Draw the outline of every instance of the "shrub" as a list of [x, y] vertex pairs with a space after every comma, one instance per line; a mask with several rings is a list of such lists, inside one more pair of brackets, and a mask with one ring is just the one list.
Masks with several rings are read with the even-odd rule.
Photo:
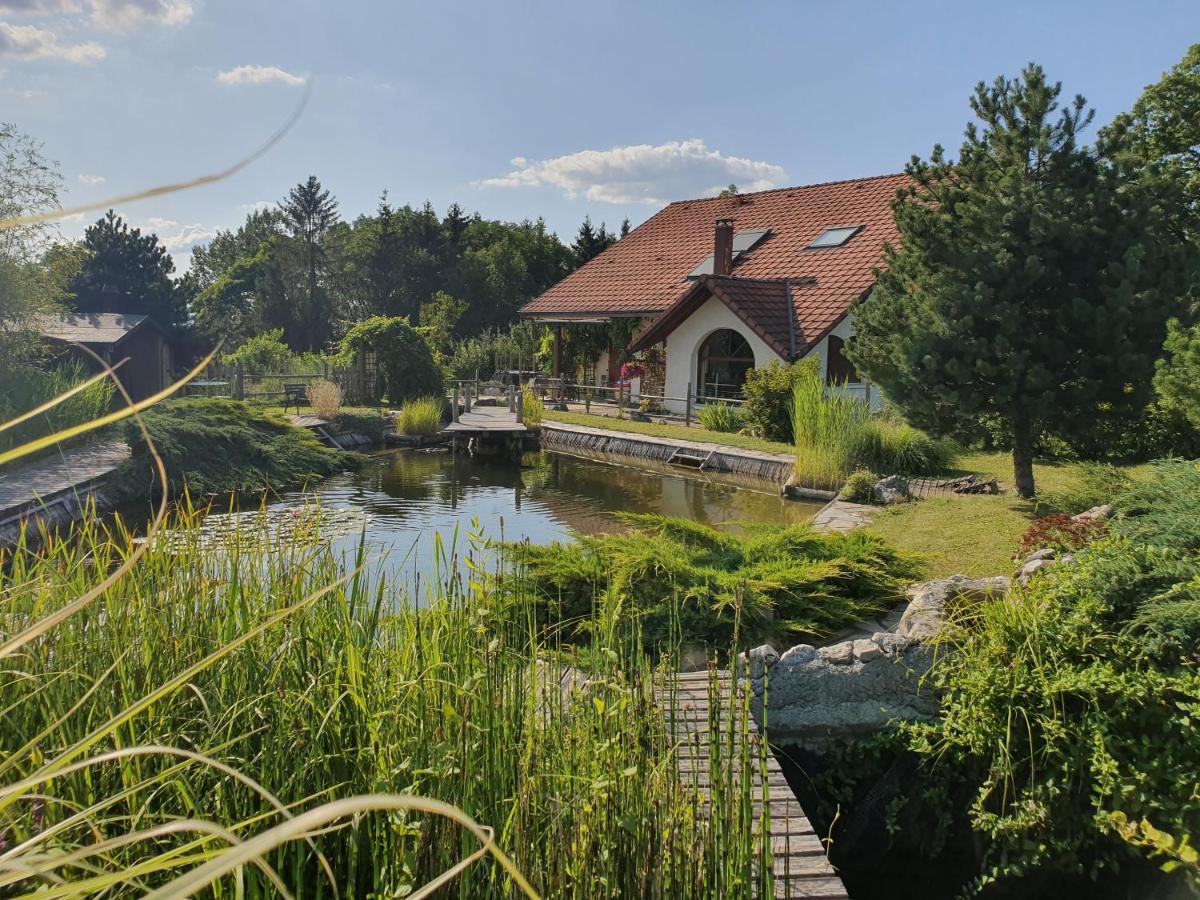
[[853, 453], [855, 440], [869, 416], [867, 405], [841, 391], [827, 391], [825, 382], [811, 369], [795, 381], [793, 388], [792, 416], [796, 450], [796, 479], [802, 486], [828, 490], [838, 490], [855, 467]]
[[[165, 465], [172, 495], [186, 488], [195, 497], [211, 494], [283, 488], [323, 477], [354, 463], [357, 457], [325, 448], [308, 430], [296, 428], [287, 421], [236, 401], [220, 398], [188, 398], [163, 403], [146, 411], [142, 418]], [[134, 452], [113, 480], [129, 499], [138, 499], [160, 488], [150, 470], [148, 450], [137, 426], [129, 421], [124, 426], [125, 437]]]
[[1023, 557], [1039, 549], [1053, 549], [1060, 552], [1071, 552], [1081, 548], [1103, 536], [1108, 531], [1108, 523], [1106, 519], [1083, 519], [1077, 520], [1066, 514], [1055, 514], [1036, 519], [1021, 537], [1018, 550], [1018, 557]]
[[404, 317], [373, 317], [354, 326], [341, 341], [338, 359], [343, 365], [352, 365], [360, 353], [367, 350], [374, 351], [376, 364], [376, 384], [368, 387], [375, 398], [385, 397], [395, 405], [414, 398], [441, 394], [443, 390], [443, 377], [428, 344]]
[[249, 338], [237, 349], [225, 355], [223, 360], [226, 364], [233, 365], [241, 364], [246, 372], [255, 374], [272, 373], [285, 373], [293, 354], [290, 348], [283, 340], [284, 329], [280, 328], [269, 330]]
[[716, 401], [710, 401], [700, 408], [698, 415], [698, 420], [701, 426], [709, 431], [725, 433], [732, 433], [740, 430], [743, 423], [742, 416], [734, 405]]
[[839, 498], [848, 502], [863, 504], [871, 504], [875, 502], [874, 487], [880, 477], [867, 469], [859, 469], [848, 477], [839, 494]]
[[306, 391], [308, 401], [316, 416], [331, 422], [336, 419], [341, 409], [342, 397], [341, 387], [332, 382], [320, 380], [307, 384]]
[[824, 635], [890, 607], [901, 597], [904, 581], [915, 573], [913, 564], [879, 539], [858, 531], [847, 535], [815, 533], [809, 526], [757, 527], [744, 536], [731, 535], [687, 520], [653, 515], [623, 515], [630, 532], [578, 538], [575, 542], [544, 547], [519, 545], [512, 548], [524, 574], [521, 584], [541, 600], [543, 624], [560, 624], [579, 640], [616, 633], [624, 624], [634, 623], [640, 640], [653, 647], [666, 647], [673, 639], [727, 647], [737, 630], [742, 642]]
[[943, 473], [951, 466], [959, 450], [949, 439], [937, 440], [886, 413], [869, 418], [850, 441], [849, 454], [853, 464], [886, 474], [913, 475], [931, 475]]
[[413, 436], [433, 436], [440, 431], [444, 408], [444, 400], [436, 395], [407, 401], [396, 415], [396, 428], [403, 434]]
[[544, 404], [541, 399], [534, 391], [530, 385], [526, 384], [522, 388], [522, 421], [526, 428], [535, 431], [539, 429], [543, 419], [545, 410]]
[[799, 361], [790, 365], [785, 365], [776, 360], [764, 369], [751, 369], [747, 374], [744, 389], [745, 402], [741, 408], [746, 428], [753, 434], [768, 440], [791, 444], [794, 439], [792, 415], [793, 394], [796, 381], [806, 377], [818, 377], [818, 361], [814, 358]]
[[[1200, 833], [1195, 773], [1200, 771], [1200, 744], [1195, 737], [1200, 718], [1200, 675], [1194, 663], [1200, 647], [1200, 474], [1196, 463], [1172, 462], [1156, 466], [1150, 478], [1117, 503], [1123, 514], [1109, 525], [1113, 535], [1090, 546], [1077, 560], [1000, 601], [975, 605], [952, 638], [957, 652], [939, 653], [931, 677], [942, 698], [940, 722], [914, 728], [912, 746], [952, 783], [946, 797], [967, 795], [969, 819], [985, 856], [980, 881], [1061, 874], [1099, 878], [1155, 853], [1128, 824], [1144, 821], [1176, 837]], [[947, 800], [946, 815], [962, 802]]]

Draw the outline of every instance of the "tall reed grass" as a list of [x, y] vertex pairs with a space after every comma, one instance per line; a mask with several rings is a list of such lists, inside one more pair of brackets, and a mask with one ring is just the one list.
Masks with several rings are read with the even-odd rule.
[[442, 397], [430, 396], [407, 401], [403, 404], [396, 416], [396, 427], [402, 434], [414, 436], [431, 436], [437, 434], [440, 429], [444, 406]]
[[827, 391], [824, 381], [816, 373], [794, 381], [792, 397], [792, 416], [796, 450], [796, 478], [803, 486], [826, 490], [838, 490], [854, 468], [854, 446], [869, 418], [870, 412], [866, 404], [840, 391]]
[[[83, 384], [90, 376], [79, 361], [67, 361], [44, 369], [31, 366], [4, 366], [0, 374], [0, 422], [5, 422]], [[98, 418], [108, 411], [115, 389], [110, 381], [99, 379], [47, 411], [16, 426], [0, 431], [0, 450], [6, 450], [20, 445], [36, 437]]]
[[528, 430], [535, 431], [539, 429], [544, 418], [545, 406], [542, 400], [529, 384], [522, 386], [522, 422]]
[[309, 383], [306, 387], [306, 395], [310, 405], [317, 417], [330, 421], [336, 419], [341, 410], [343, 396], [341, 388], [335, 383], [323, 379]]
[[[483, 583], [508, 578], [502, 567], [485, 580], [477, 536], [464, 547], [471, 582], [446, 575], [417, 598], [376, 574], [362, 553], [345, 568], [322, 539], [320, 514], [306, 518], [283, 537], [265, 528], [238, 530], [219, 548], [200, 538], [196, 513], [184, 510], [171, 521], [172, 541], [138, 545], [121, 525], [87, 520], [69, 537], [44, 536], [40, 554], [18, 547], [0, 560], [0, 633], [14, 634], [64, 610], [74, 610], [0, 664], [0, 894], [51, 886], [54, 897], [206, 888], [212, 896], [277, 896], [284, 887], [303, 896], [422, 896], [422, 889], [445, 885], [440, 896], [511, 897], [521, 892], [513, 872], [523, 872], [532, 893], [558, 897], [659, 897], [770, 896], [766, 823], [756, 823], [755, 790], [746, 774], [753, 750], [744, 729], [714, 742], [709, 773], [715, 799], [707, 805], [680, 780], [673, 743], [651, 690], [660, 673], [625, 640], [592, 649], [586, 674], [568, 667], [576, 654], [527, 614], [492, 620]], [[72, 604], [141, 546], [142, 557], [97, 601], [78, 608]], [[457, 547], [438, 545], [442, 571], [459, 572]], [[499, 854], [483, 857], [480, 841], [494, 837]], [[737, 720], [736, 711], [716, 704], [714, 715]]]

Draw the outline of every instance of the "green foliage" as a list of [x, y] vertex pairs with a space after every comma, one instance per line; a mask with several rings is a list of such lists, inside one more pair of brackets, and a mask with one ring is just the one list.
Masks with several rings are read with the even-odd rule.
[[1158, 361], [1155, 376], [1155, 388], [1165, 405], [1183, 414], [1194, 427], [1200, 429], [1200, 326], [1185, 327], [1177, 320], [1173, 320], [1170, 324], [1166, 341], [1164, 345], [1165, 357]]
[[839, 499], [852, 503], [865, 504], [871, 504], [875, 502], [874, 487], [879, 480], [879, 475], [867, 469], [857, 469], [847, 478], [839, 494]]
[[931, 475], [945, 472], [953, 463], [960, 450], [950, 438], [934, 439], [890, 413], [882, 413], [868, 418], [849, 442], [849, 456], [854, 465], [889, 474], [914, 475]]
[[733, 433], [741, 430], [743, 426], [743, 417], [737, 408], [732, 404], [715, 401], [711, 401], [700, 407], [698, 414], [698, 420], [701, 426], [707, 430], [720, 433]]
[[433, 436], [439, 432], [446, 402], [439, 396], [429, 396], [406, 401], [396, 415], [396, 427], [400, 433], [412, 436]]
[[535, 431], [540, 428], [545, 412], [545, 406], [541, 399], [528, 383], [522, 386], [522, 421], [526, 428]]
[[[64, 393], [91, 376], [79, 362], [68, 360], [45, 368], [24, 364], [7, 365], [0, 373], [0, 422], [4, 422], [23, 414]], [[108, 412], [115, 390], [111, 380], [105, 379], [89, 387], [43, 414], [20, 425], [0, 431], [0, 450], [7, 450], [62, 429], [92, 421]]]
[[886, 266], [869, 298], [855, 309], [855, 335], [846, 352], [858, 368], [881, 386], [912, 423], [936, 434], [949, 434], [991, 415], [1005, 423], [1012, 438], [1016, 489], [1023, 498], [1033, 496], [1032, 455], [1040, 436], [1050, 435], [1072, 444], [1092, 433], [1101, 419], [1121, 420], [1142, 411], [1150, 399], [1151, 373], [1171, 315], [1179, 313], [1195, 267], [1195, 254], [1161, 211], [1180, 203], [1178, 184], [1127, 154], [1118, 134], [1092, 149], [1080, 144], [1080, 134], [1093, 118], [1081, 97], [1060, 111], [1060, 86], [1047, 81], [1042, 68], [1031, 64], [1018, 79], [979, 85], [970, 104], [982, 126], [971, 124], [957, 160], [948, 159], [938, 146], [928, 161], [916, 160], [906, 168], [914, 185], [901, 191], [893, 208], [901, 240], [886, 252]]
[[160, 325], [169, 329], [183, 329], [187, 321], [186, 298], [182, 286], [172, 278], [174, 263], [155, 233], [144, 234], [137, 228], [130, 229], [124, 219], [110, 211], [86, 229], [83, 244], [86, 252], [81, 269], [68, 286], [72, 308], [82, 312], [106, 312], [149, 315]]
[[617, 235], [607, 230], [605, 223], [601, 223], [599, 229], [594, 229], [589, 216], [586, 216], [579, 229], [576, 239], [571, 248], [577, 265], [582, 265], [598, 255], [619, 240]]
[[1074, 515], [1097, 506], [1114, 502], [1117, 498], [1127, 493], [1134, 485], [1134, 481], [1126, 470], [1110, 464], [1096, 463], [1081, 463], [1076, 468], [1076, 474], [1072, 485], [1059, 491], [1049, 491], [1038, 495], [1037, 502], [1038, 510]]
[[447, 294], [443, 291], [438, 291], [430, 302], [421, 306], [419, 318], [420, 327], [439, 363], [444, 363], [447, 357], [452, 351], [452, 335], [457, 324], [467, 310], [467, 304]]
[[582, 641], [622, 633], [630, 622], [647, 646], [663, 648], [676, 636], [687, 642], [726, 647], [733, 638], [752, 643], [765, 638], [820, 636], [891, 607], [902, 595], [904, 580], [914, 574], [913, 564], [876, 538], [863, 534], [819, 534], [807, 526], [756, 528], [740, 537], [686, 520], [652, 515], [625, 515], [628, 532], [580, 538], [571, 543], [544, 547], [521, 545], [512, 548], [524, 574], [520, 584], [540, 600], [542, 621], [563, 625], [574, 638]]
[[441, 394], [443, 389], [443, 377], [428, 344], [405, 318], [376, 317], [360, 323], [352, 328], [340, 342], [339, 361], [346, 366], [354, 364], [360, 352], [372, 350], [375, 354], [377, 376], [374, 397], [385, 397], [395, 405], [416, 397]]
[[815, 370], [804, 372], [793, 384], [792, 417], [797, 459], [796, 478], [799, 484], [805, 487], [836, 491], [856, 467], [853, 454], [855, 443], [871, 415], [866, 404], [841, 391], [828, 389]]
[[792, 417], [793, 394], [796, 383], [801, 379], [818, 375], [819, 361], [813, 358], [786, 365], [774, 359], [767, 368], [753, 368], [746, 373], [744, 389], [745, 401], [740, 408], [747, 427], [751, 433], [769, 440], [791, 444], [794, 440]]
[[1073, 565], [1061, 567], [1002, 600], [973, 607], [951, 639], [957, 652], [939, 653], [933, 676], [943, 698], [941, 722], [913, 729], [913, 747], [937, 762], [936, 770], [970, 794], [969, 816], [986, 852], [981, 881], [1065, 872], [1094, 876], [1155, 854], [1125, 826], [1143, 820], [1172, 835], [1196, 834], [1200, 826], [1196, 774], [1200, 769], [1200, 746], [1194, 738], [1200, 722], [1200, 676], [1195, 665], [1200, 640], [1200, 470], [1193, 461], [1157, 465], [1151, 477], [1119, 502], [1123, 515], [1112, 522], [1113, 536], [1082, 551]]
[[293, 355], [292, 351], [283, 340], [283, 328], [267, 331], [249, 338], [236, 349], [224, 356], [223, 360], [226, 364], [235, 366], [240, 363], [247, 372], [259, 374], [285, 372]]
[[[676, 748], [652, 689], [669, 675], [653, 671], [646, 657], [602, 648], [590, 658], [587, 688], [574, 689], [563, 668], [580, 662], [528, 628], [523, 615], [511, 627], [485, 617], [489, 595], [437, 583], [419, 598], [367, 568], [345, 581], [320, 510], [296, 510], [282, 529], [267, 512], [219, 535], [186, 510], [167, 522], [167, 534], [95, 602], [71, 613], [67, 607], [130, 556], [135, 546], [119, 528], [109, 532], [92, 519], [70, 540], [53, 539], [39, 554], [18, 552], [0, 570], [5, 638], [58, 613], [70, 613], [20, 653], [0, 659], [0, 759], [3, 765], [8, 892], [35, 893], [50, 882], [60, 896], [141, 895], [216, 857], [230, 842], [179, 824], [212, 823], [245, 841], [327, 802], [383, 792], [431, 798], [465, 810], [489, 829], [541, 897], [604, 896], [683, 900], [773, 895], [761, 861], [769, 839], [751, 834], [758, 795], [748, 772], [757, 758], [743, 707], [718, 695], [711, 706], [723, 729], [712, 747], [711, 808], [702, 810], [681, 784]], [[264, 898], [281, 894], [262, 873], [268, 864], [295, 896], [404, 897], [431, 883], [479, 846], [460, 826], [422, 809], [379, 811], [364, 801], [328, 828], [308, 829], [304, 840], [286, 840], [209, 889], [184, 891], [195, 896]], [[448, 889], [455, 896], [494, 900], [524, 896], [490, 856], [458, 871]], [[487, 566], [475, 541], [470, 547], [441, 547], [442, 565], [461, 552], [476, 571]]]
[[[236, 401], [219, 398], [187, 398], [159, 404], [144, 413], [142, 419], [167, 470], [170, 493], [179, 495], [185, 488], [195, 499], [206, 495], [289, 487], [331, 474], [354, 463], [354, 456], [325, 448], [309, 431], [293, 427], [289, 422]], [[151, 472], [148, 449], [136, 425], [128, 421], [124, 427], [125, 436], [135, 453], [113, 480], [130, 500], [144, 497], [160, 488]]]

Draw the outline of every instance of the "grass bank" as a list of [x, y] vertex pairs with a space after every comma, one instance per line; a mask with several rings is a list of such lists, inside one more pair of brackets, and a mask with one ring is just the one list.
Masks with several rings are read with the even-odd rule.
[[547, 407], [544, 414], [545, 421], [590, 427], [610, 431], [632, 433], [677, 440], [718, 444], [731, 447], [794, 457], [795, 448], [788, 444], [770, 441], [744, 434], [710, 431], [701, 427], [635, 421], [604, 416], [556, 411]]
[[[554, 661], [571, 658], [570, 651], [519, 614], [504, 623], [488, 617], [483, 588], [443, 579], [418, 608], [394, 585], [364, 570], [345, 582], [322, 537], [322, 516], [315, 510], [282, 535], [267, 527], [234, 533], [222, 547], [202, 540], [194, 514], [179, 513], [169, 539], [158, 542], [100, 598], [50, 627], [46, 618], [65, 611], [134, 550], [128, 537], [87, 521], [76, 541], [51, 540], [39, 557], [17, 552], [0, 571], [0, 635], [50, 628], [20, 654], [0, 659], [0, 819], [7, 851], [0, 883], [19, 893], [63, 878], [62, 896], [142, 893], [219, 856], [233, 839], [245, 841], [338, 799], [384, 794], [425, 797], [453, 805], [484, 825], [541, 896], [708, 897], [750, 895], [766, 839], [754, 839], [750, 744], [744, 729], [723, 730], [713, 744], [713, 816], [704, 816], [694, 792], [680, 785], [674, 745], [651, 695], [654, 676], [646, 656], [604, 651], [592, 656], [587, 689], [571, 689]], [[457, 823], [419, 807], [373, 812], [372, 800], [360, 800], [306, 840], [275, 841], [253, 864], [225, 877], [211, 896], [277, 896], [269, 877], [308, 896], [400, 897], [428, 884], [479, 848], [478, 840]], [[495, 858], [484, 855], [451, 880], [446, 896], [510, 898], [521, 894]], [[443, 567], [464, 551], [480, 567], [473, 548], [438, 546]]]
[[[144, 423], [167, 469], [170, 494], [180, 494], [185, 488], [194, 496], [280, 488], [303, 484], [356, 464], [359, 457], [325, 448], [308, 430], [294, 428], [287, 420], [239, 402], [220, 398], [185, 398], [160, 404], [142, 414]], [[130, 421], [124, 427], [124, 435], [134, 452], [111, 481], [124, 501], [135, 501], [149, 496], [160, 488], [152, 474], [148, 449], [137, 426]]]
[[[1038, 516], [1060, 511], [1061, 505], [1074, 500], [1076, 507], [1090, 505], [1090, 501], [1103, 502], [1114, 499], [1112, 495], [1089, 497], [1094, 470], [1080, 463], [1053, 461], [1034, 464], [1040, 500], [1027, 502], [1010, 493], [993, 496], [956, 496], [940, 497], [878, 510], [869, 530], [899, 549], [921, 556], [928, 564], [930, 577], [942, 577], [957, 573], [975, 576], [1006, 574], [1012, 569], [1012, 559], [1022, 534]], [[971, 453], [958, 458], [956, 474], [974, 473], [985, 479], [996, 478], [1004, 488], [1011, 488], [1011, 457], [1005, 453]], [[1144, 478], [1150, 467], [1141, 464], [1120, 469], [1135, 481]]]

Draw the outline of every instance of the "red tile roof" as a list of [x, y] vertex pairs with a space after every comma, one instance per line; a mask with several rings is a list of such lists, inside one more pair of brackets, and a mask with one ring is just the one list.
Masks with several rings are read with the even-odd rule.
[[[873, 283], [872, 269], [882, 263], [884, 244], [899, 242], [890, 206], [898, 188], [908, 183], [907, 176], [900, 174], [708, 199], [673, 202], [621, 240], [525, 306], [521, 312], [527, 316], [558, 319], [623, 316], [656, 317], [687, 297], [697, 286], [685, 276], [712, 251], [715, 220], [733, 218], [736, 232], [769, 229], [770, 234], [752, 250], [739, 257], [732, 272], [739, 279], [791, 280], [796, 314], [798, 351], [820, 339]], [[808, 249], [808, 244], [829, 227], [863, 225], [863, 229], [840, 248]]]

